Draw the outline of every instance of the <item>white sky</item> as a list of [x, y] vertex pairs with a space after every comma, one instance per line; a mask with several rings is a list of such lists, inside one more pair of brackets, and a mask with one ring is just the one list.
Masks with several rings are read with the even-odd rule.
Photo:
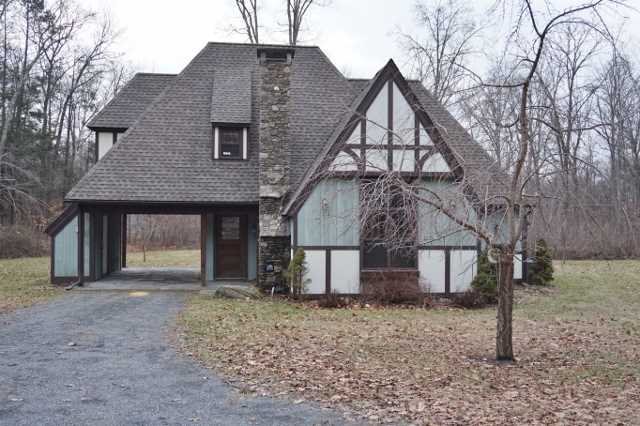
[[[240, 24], [234, 0], [80, 0], [87, 8], [108, 13], [121, 33], [116, 46], [117, 50], [123, 52], [125, 60], [131, 62], [137, 71], [177, 73], [203, 48], [207, 41], [228, 41], [245, 42], [246, 37], [230, 32], [230, 26]], [[338, 68], [352, 77], [371, 77], [390, 58], [394, 58], [399, 66], [403, 68], [403, 56], [395, 35], [399, 27], [404, 31], [417, 31], [412, 15], [414, 0], [332, 0], [330, 7], [310, 9], [307, 27], [311, 30], [302, 34], [300, 44], [319, 45]], [[287, 36], [284, 27], [277, 24], [286, 22], [284, 0], [262, 0], [263, 8], [261, 15], [261, 42], [285, 43]], [[631, 10], [623, 10], [620, 15], [612, 18], [613, 26], [617, 27], [623, 23], [632, 40], [640, 39], [640, 14]], [[473, 0], [478, 13], [482, 17], [484, 9], [496, 0]], [[553, 0], [554, 4], [577, 3], [571, 0]], [[500, 26], [499, 22], [482, 22], [488, 26]], [[631, 4], [640, 3], [638, 0], [630, 0]]]

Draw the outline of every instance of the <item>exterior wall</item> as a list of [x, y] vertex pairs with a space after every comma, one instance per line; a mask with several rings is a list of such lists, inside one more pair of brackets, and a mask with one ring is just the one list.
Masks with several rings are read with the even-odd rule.
[[[53, 268], [53, 278], [67, 278], [72, 279], [77, 278], [78, 270], [78, 257], [77, 246], [78, 220], [76, 216], [60, 231], [53, 238], [54, 251]], [[89, 277], [91, 259], [90, 258], [90, 232], [91, 226], [89, 213], [85, 213], [84, 254], [84, 263], [85, 277]]]
[[471, 250], [450, 250], [450, 292], [454, 293], [458, 293], [466, 291], [471, 288], [471, 283], [477, 272], [477, 251]]
[[102, 229], [101, 227], [102, 234], [100, 263], [101, 263], [100, 275], [104, 275], [107, 274], [108, 268], [108, 244], [109, 238], [108, 215], [101, 215]]
[[305, 293], [313, 295], [316, 294], [324, 294], [326, 290], [326, 261], [327, 259], [325, 250], [305, 250], [305, 258], [307, 265], [307, 273], [304, 278], [307, 283], [305, 287]]
[[69, 222], [53, 239], [55, 257], [54, 260], [54, 277], [77, 277], [77, 231], [78, 221], [77, 217]]
[[307, 294], [324, 294], [328, 286], [332, 292], [344, 294], [355, 294], [360, 292], [359, 209], [359, 181], [355, 179], [328, 179], [315, 186], [305, 203], [299, 211], [294, 226], [295, 246], [305, 249], [307, 266], [310, 272], [307, 277], [310, 281], [307, 287]]
[[328, 179], [318, 184], [297, 214], [297, 246], [359, 246], [359, 182], [355, 179]]
[[[247, 236], [247, 280], [255, 280], [257, 276], [257, 245], [258, 241], [257, 232], [257, 216], [254, 214], [249, 214], [247, 220], [247, 225], [248, 229]], [[212, 213], [208, 213], [207, 216], [206, 241], [205, 239], [206, 249], [205, 268], [207, 281], [215, 281], [215, 215]]]
[[116, 134], [112, 132], [97, 132], [98, 152], [98, 160], [102, 158], [112, 147], [115, 141]]
[[207, 213], [206, 226], [207, 224], [206, 235], [205, 247], [206, 255], [205, 263], [206, 279], [208, 281], [213, 281], [215, 276], [215, 232], [214, 234], [215, 218], [213, 213]]
[[[437, 246], [446, 246], [450, 247], [471, 246], [475, 247], [477, 243], [477, 239], [472, 232], [464, 229], [448, 217], [434, 208], [425, 203], [419, 203], [418, 207], [419, 223], [418, 227], [419, 237], [419, 245], [424, 247]], [[452, 182], [438, 181], [427, 181], [423, 183], [424, 187], [439, 194], [444, 194], [452, 190], [451, 198], [454, 199], [455, 186]], [[469, 216], [471, 220], [474, 220], [473, 216]]]
[[247, 266], [247, 278], [251, 281], [257, 279], [257, 268], [258, 246], [258, 223], [257, 216], [250, 214], [248, 218], [248, 231], [247, 235], [248, 239], [247, 244], [248, 253], [247, 258], [248, 265]]
[[445, 250], [419, 250], [418, 255], [418, 267], [420, 279], [420, 285], [423, 291], [433, 293], [445, 293], [446, 285], [446, 254]]
[[330, 287], [332, 292], [343, 294], [356, 294], [360, 293], [360, 250], [330, 250]]
[[276, 276], [267, 271], [267, 265], [273, 262], [280, 263], [280, 267], [284, 268], [288, 265], [290, 253], [290, 234], [287, 221], [281, 214], [282, 200], [289, 187], [289, 145], [288, 140], [289, 114], [290, 63], [267, 62], [262, 64], [260, 71], [261, 82], [260, 89], [259, 171], [259, 217], [258, 268], [256, 272], [260, 286], [268, 288], [275, 284]]

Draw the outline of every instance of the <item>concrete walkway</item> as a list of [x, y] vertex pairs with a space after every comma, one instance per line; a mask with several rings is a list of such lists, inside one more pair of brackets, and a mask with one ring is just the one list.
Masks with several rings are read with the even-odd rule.
[[187, 296], [183, 293], [157, 292], [138, 297], [122, 292], [69, 292], [54, 301], [0, 317], [0, 425], [7, 425], [221, 425], [236, 425], [343, 424], [346, 420], [338, 413], [305, 403], [297, 404], [284, 400], [251, 397], [241, 395], [215, 375], [192, 360], [177, 353], [169, 343], [172, 325]]
[[240, 281], [210, 282], [203, 288], [200, 279], [200, 270], [195, 268], [173, 267], [149, 267], [145, 268], [126, 268], [121, 271], [114, 272], [102, 279], [94, 282], [88, 282], [82, 287], [76, 287], [73, 291], [145, 291], [198, 292], [202, 291], [213, 292], [221, 287], [248, 287], [249, 283]]

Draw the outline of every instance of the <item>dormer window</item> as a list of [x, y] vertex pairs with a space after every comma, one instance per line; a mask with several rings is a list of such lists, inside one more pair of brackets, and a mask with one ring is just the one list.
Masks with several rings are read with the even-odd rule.
[[214, 159], [247, 160], [247, 127], [214, 127]]

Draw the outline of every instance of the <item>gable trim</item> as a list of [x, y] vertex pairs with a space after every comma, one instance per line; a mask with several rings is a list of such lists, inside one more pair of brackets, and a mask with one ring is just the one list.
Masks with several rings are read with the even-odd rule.
[[[389, 91], [388, 104], [387, 145], [391, 145], [393, 141], [393, 84], [395, 83], [415, 113], [416, 121], [422, 125], [433, 142], [435, 149], [440, 152], [451, 171], [450, 175], [457, 179], [462, 179], [463, 170], [452, 150], [447, 145], [438, 128], [428, 115], [415, 94], [397, 67], [393, 60], [389, 60], [385, 66], [373, 77], [369, 84], [354, 101], [352, 105], [355, 113], [347, 114], [314, 162], [299, 185], [288, 200], [283, 211], [283, 215], [295, 215], [310, 193], [312, 188], [325, 177], [316, 176], [317, 171], [330, 165], [337, 153], [344, 148], [347, 139], [354, 130], [357, 122], [361, 124], [361, 159], [364, 159], [366, 142], [366, 112], [385, 85]], [[359, 161], [362, 165], [357, 172], [350, 172], [351, 176], [364, 175], [366, 171], [366, 161]], [[415, 149], [415, 157], [419, 157], [419, 129], [416, 125], [416, 131]], [[393, 150], [389, 149], [387, 165], [392, 171], [393, 161]], [[424, 172], [419, 175], [424, 177]]]

